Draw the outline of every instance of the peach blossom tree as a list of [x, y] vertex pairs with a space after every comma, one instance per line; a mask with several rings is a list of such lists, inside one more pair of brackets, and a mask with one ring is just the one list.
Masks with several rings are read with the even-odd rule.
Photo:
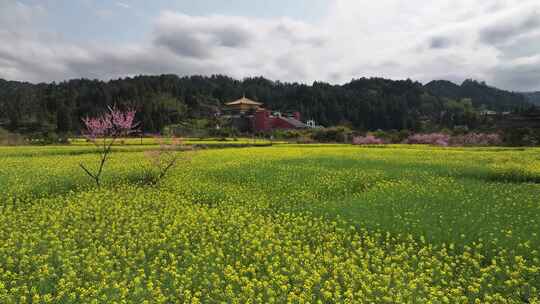
[[104, 167], [111, 153], [113, 144], [120, 137], [128, 135], [134, 132], [139, 123], [135, 122], [135, 117], [136, 111], [132, 109], [124, 111], [119, 110], [116, 106], [108, 108], [108, 111], [100, 116], [91, 118], [89, 117], [82, 119], [85, 128], [83, 132], [84, 136], [95, 145], [99, 153], [100, 159], [96, 170], [91, 170], [82, 163], [79, 164], [85, 173], [94, 180], [98, 188], [101, 184], [101, 179]]

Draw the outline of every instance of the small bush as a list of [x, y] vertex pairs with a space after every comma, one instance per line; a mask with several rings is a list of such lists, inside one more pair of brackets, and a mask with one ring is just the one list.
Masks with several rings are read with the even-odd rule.
[[238, 130], [236, 128], [232, 127], [223, 127], [219, 129], [212, 128], [209, 132], [209, 135], [217, 137], [225, 138], [238, 136], [240, 134]]
[[537, 146], [540, 142], [540, 131], [536, 129], [528, 128], [510, 128], [503, 131], [502, 141], [506, 144], [510, 146]]
[[309, 136], [307, 135], [302, 135], [296, 139], [296, 142], [300, 144], [308, 144], [316, 142]]
[[373, 132], [372, 135], [377, 138], [381, 139], [386, 143], [401, 143], [408, 138], [411, 134], [409, 130], [401, 130], [399, 131], [395, 130], [385, 131], [380, 130]]
[[297, 130], [274, 130], [271, 135], [275, 138], [278, 139], [294, 139], [301, 138], [299, 137], [306, 135], [302, 132]]
[[8, 131], [1, 128], [0, 129], [0, 145], [22, 145], [26, 143], [26, 141], [24, 137], [18, 134], [8, 132]]
[[468, 132], [469, 134], [469, 130], [468, 126], [464, 125], [458, 125], [453, 128], [452, 134], [455, 135], [467, 135]]
[[352, 138], [352, 132], [349, 128], [345, 127], [334, 127], [332, 128], [328, 128], [318, 129], [313, 133], [312, 137], [315, 141], [320, 142], [334, 142], [341, 143], [345, 142], [350, 138]]
[[159, 149], [145, 152], [145, 154], [150, 161], [150, 166], [144, 169], [142, 183], [146, 184], [155, 185], [159, 183], [167, 174], [170, 170], [175, 168], [180, 160], [187, 161], [186, 154], [180, 152], [187, 149], [183, 144], [181, 139], [176, 138], [172, 138], [170, 143], [166, 143], [161, 137], [156, 139], [160, 146]]

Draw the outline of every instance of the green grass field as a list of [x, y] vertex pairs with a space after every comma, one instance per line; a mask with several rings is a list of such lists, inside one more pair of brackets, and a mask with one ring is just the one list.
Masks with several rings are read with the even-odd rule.
[[149, 144], [140, 148], [135, 144], [116, 147], [106, 168], [104, 187], [98, 190], [78, 166], [79, 162], [95, 163], [97, 158], [90, 145], [54, 147], [0, 147], [0, 303], [143, 303], [249, 303], [540, 303], [540, 149], [477, 148], [440, 148], [416, 146], [357, 147], [342, 145], [288, 145], [191, 151], [190, 162], [181, 162], [157, 187], [141, 185], [141, 168], [149, 164], [142, 151], [156, 146]]

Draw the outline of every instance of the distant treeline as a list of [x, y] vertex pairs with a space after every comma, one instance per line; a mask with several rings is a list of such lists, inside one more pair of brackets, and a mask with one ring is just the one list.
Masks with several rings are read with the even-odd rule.
[[473, 129], [483, 126], [484, 120], [479, 110], [508, 111], [520, 111], [530, 106], [524, 95], [496, 89], [470, 79], [459, 85], [446, 81], [434, 81], [426, 85], [410, 80], [391, 80], [379, 78], [361, 78], [342, 85], [315, 82], [311, 85], [273, 81], [260, 77], [239, 80], [219, 75], [207, 77], [203, 76], [179, 77], [175, 75], [141, 76], [108, 81], [77, 79], [59, 83], [46, 83], [34, 84], [22, 82], [0, 80], [0, 127], [20, 134], [44, 134], [52, 132], [59, 134], [78, 134], [81, 129], [81, 118], [98, 114], [111, 105], [136, 108], [142, 130], [146, 132], [160, 132], [165, 126], [193, 119], [212, 119], [226, 102], [245, 96], [264, 103], [267, 108], [283, 111], [300, 111], [304, 119], [312, 119], [324, 126], [344, 125], [357, 130], [414, 130], [448, 128], [463, 126]]

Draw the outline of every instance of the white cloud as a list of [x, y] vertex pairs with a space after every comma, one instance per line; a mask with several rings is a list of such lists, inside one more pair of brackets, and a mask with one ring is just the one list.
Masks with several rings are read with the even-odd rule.
[[124, 2], [116, 2], [115, 5], [122, 8], [127, 9], [131, 8], [132, 7], [128, 4]]
[[523, 90], [540, 89], [537, 81], [540, 49], [540, 3], [536, 0], [505, 0], [483, 1], [460, 0], [418, 1], [385, 0], [371, 1], [335, 0], [325, 18], [314, 24], [287, 18], [264, 19], [260, 18], [216, 15], [194, 16], [166, 10], [156, 18], [154, 27], [142, 39], [131, 44], [106, 45], [78, 44], [62, 41], [59, 33], [37, 34], [34, 18], [46, 14], [39, 7], [0, 4], [0, 40], [8, 42], [0, 45], [0, 77], [34, 81], [60, 80], [72, 77], [95, 77], [105, 79], [137, 74], [176, 73], [183, 75], [224, 73], [236, 77], [261, 75], [274, 79], [305, 82], [319, 81], [344, 82], [352, 78], [376, 76], [395, 78], [410, 78], [423, 81], [442, 78], [457, 81], [467, 78], [476, 78], [509, 89]]
[[[327, 27], [332, 28], [334, 44], [347, 41], [346, 47], [336, 48], [339, 52], [346, 48], [349, 55], [342, 57], [340, 69], [346, 78], [352, 77], [377, 75], [396, 78], [408, 77], [424, 81], [441, 78], [460, 81], [466, 78], [478, 78], [510, 89], [518, 87], [515, 82], [506, 81], [501, 82], [495, 73], [502, 72], [498, 67], [509, 64], [504, 57], [508, 50], [502, 47], [519, 37], [524, 37], [540, 29], [540, 25], [534, 21], [540, 10], [540, 3], [536, 1], [494, 1], [444, 0], [428, 2], [422, 1], [379, 0], [374, 2], [338, 0], [333, 12], [327, 18]], [[540, 53], [539, 47], [529, 49], [529, 53]], [[534, 89], [538, 87], [520, 87], [520, 89]], [[516, 44], [512, 49], [521, 49]], [[359, 54], [356, 58], [349, 54]], [[391, 61], [392, 65], [383, 65]], [[506, 79], [513, 78], [509, 74]], [[341, 58], [336, 54], [334, 58]]]

